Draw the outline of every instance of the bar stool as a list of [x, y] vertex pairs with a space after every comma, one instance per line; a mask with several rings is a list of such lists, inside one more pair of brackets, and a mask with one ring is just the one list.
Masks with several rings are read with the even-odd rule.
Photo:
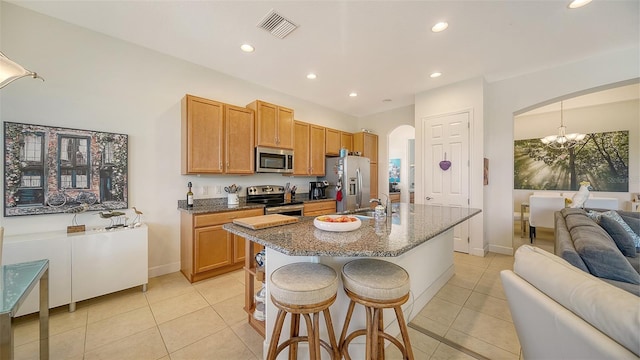
[[[357, 259], [349, 262], [342, 267], [342, 278], [345, 292], [351, 299], [339, 342], [341, 353], [347, 360], [351, 359], [348, 352], [349, 343], [357, 336], [366, 335], [366, 355], [365, 359], [370, 360], [384, 359], [384, 339], [388, 340], [400, 349], [404, 359], [414, 359], [406, 325], [401, 307], [408, 299], [410, 290], [409, 275], [402, 267], [386, 261], [375, 259]], [[384, 308], [394, 308], [403, 341], [403, 343], [384, 331], [383, 312]], [[358, 329], [347, 335], [350, 320], [356, 303], [363, 305], [366, 311], [366, 329]]]
[[[340, 355], [330, 315], [329, 308], [336, 298], [338, 283], [338, 276], [332, 268], [322, 264], [301, 262], [285, 265], [275, 270], [270, 277], [269, 289], [273, 304], [279, 309], [272, 335], [267, 355], [267, 359], [271, 360], [276, 358], [281, 351], [289, 346], [289, 359], [297, 359], [297, 344], [302, 341], [309, 342], [310, 359], [321, 360], [320, 347], [324, 347], [331, 355], [331, 359], [339, 359]], [[287, 313], [291, 314], [290, 338], [278, 345], [284, 321]], [[319, 315], [321, 311], [323, 314], [329, 338], [329, 343], [319, 338]], [[306, 320], [307, 336], [299, 336], [300, 314]], [[312, 321], [310, 314], [314, 315]]]

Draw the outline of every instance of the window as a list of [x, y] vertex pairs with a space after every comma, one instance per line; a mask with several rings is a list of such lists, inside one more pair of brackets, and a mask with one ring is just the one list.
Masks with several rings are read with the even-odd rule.
[[29, 132], [23, 134], [20, 140], [20, 160], [22, 164], [19, 187], [16, 193], [16, 204], [19, 206], [43, 205], [44, 181], [44, 133], [40, 132], [33, 133]]
[[90, 187], [90, 162], [88, 157], [89, 151], [89, 144], [90, 142], [88, 137], [82, 137], [60, 136], [59, 141], [59, 188], [70, 188], [85, 189]]
[[110, 141], [111, 142], [106, 142], [104, 146], [103, 159], [103, 163], [106, 164], [113, 164], [114, 162], [114, 143]]
[[42, 163], [42, 149], [43, 145], [42, 140], [43, 136], [39, 134], [29, 134], [24, 137], [24, 144], [21, 149], [21, 160], [28, 162], [35, 162]]

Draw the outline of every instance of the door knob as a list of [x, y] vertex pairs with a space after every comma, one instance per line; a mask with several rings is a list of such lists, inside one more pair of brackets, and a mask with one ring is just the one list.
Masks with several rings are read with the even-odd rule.
[[433, 198], [428, 196], [424, 198], [427, 200], [432, 200]]

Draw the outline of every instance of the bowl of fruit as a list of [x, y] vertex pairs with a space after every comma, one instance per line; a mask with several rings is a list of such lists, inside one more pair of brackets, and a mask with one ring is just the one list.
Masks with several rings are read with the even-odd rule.
[[357, 229], [362, 225], [361, 220], [354, 216], [346, 215], [324, 215], [314, 218], [314, 226], [320, 230], [336, 232], [341, 232], [352, 231]]

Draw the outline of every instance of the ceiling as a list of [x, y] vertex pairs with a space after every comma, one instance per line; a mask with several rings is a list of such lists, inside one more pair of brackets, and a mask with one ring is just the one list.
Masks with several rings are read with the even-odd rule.
[[[483, 77], [491, 82], [580, 60], [596, 54], [640, 45], [640, 1], [594, 1], [583, 8], [572, 10], [567, 8], [568, 1], [276, 1], [50, 1], [8, 1], [20, 6], [166, 54], [299, 98], [357, 117], [414, 104], [414, 94], [471, 78]], [[272, 9], [300, 26], [283, 40], [255, 25]], [[439, 21], [447, 21], [450, 27], [442, 33], [433, 33], [430, 28]], [[255, 47], [253, 54], [239, 51], [242, 43], [249, 43]], [[305, 75], [310, 72], [317, 73], [317, 80], [308, 80]], [[435, 71], [443, 73], [441, 77], [433, 79], [429, 75]], [[349, 92], [358, 92], [358, 97], [348, 97]]]

